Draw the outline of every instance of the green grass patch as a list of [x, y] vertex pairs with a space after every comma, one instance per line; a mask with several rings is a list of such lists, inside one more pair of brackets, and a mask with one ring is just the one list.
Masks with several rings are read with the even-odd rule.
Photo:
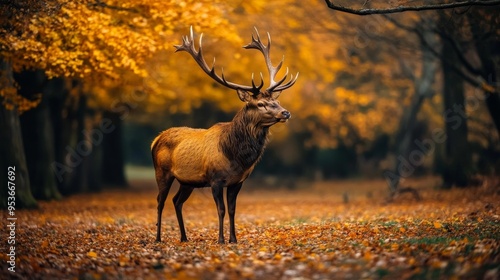
[[407, 243], [413, 245], [422, 245], [420, 244], [427, 245], [435, 245], [439, 244], [440, 245], [444, 244], [448, 244], [452, 241], [457, 239], [448, 237], [440, 236], [430, 236], [432, 237], [413, 238], [403, 239], [402, 243]]

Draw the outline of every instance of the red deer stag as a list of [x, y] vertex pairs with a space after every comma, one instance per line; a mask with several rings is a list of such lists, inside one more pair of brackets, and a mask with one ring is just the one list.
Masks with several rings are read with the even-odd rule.
[[260, 85], [256, 86], [252, 77], [252, 86], [245, 86], [230, 82], [225, 79], [223, 72], [221, 76], [217, 75], [212, 64], [210, 68], [205, 61], [202, 51], [202, 35], [200, 35], [199, 50], [195, 48], [192, 27], [189, 36], [184, 36], [182, 45], [175, 45], [176, 51], [185, 51], [190, 54], [206, 74], [222, 85], [237, 91], [238, 97], [246, 104], [235, 116], [231, 122], [218, 123], [207, 129], [196, 129], [185, 127], [176, 127], [165, 130], [159, 136], [155, 138], [151, 146], [153, 160], [159, 192], [157, 198], [157, 232], [156, 241], [161, 242], [161, 219], [165, 201], [174, 178], [178, 180], [180, 187], [173, 199], [181, 236], [181, 242], [187, 241], [182, 214], [183, 203], [187, 200], [194, 188], [210, 187], [217, 207], [219, 222], [219, 233], [218, 242], [224, 244], [223, 224], [225, 213], [225, 205], [223, 199], [223, 189], [227, 187], [227, 199], [230, 224], [230, 243], [237, 243], [234, 220], [237, 196], [244, 182], [252, 171], [263, 153], [268, 140], [269, 128], [279, 122], [285, 122], [290, 118], [291, 114], [281, 106], [277, 100], [280, 92], [292, 86], [298, 78], [298, 74], [290, 77], [289, 81], [284, 83], [288, 75], [288, 70], [282, 79], [275, 81], [275, 77], [282, 65], [283, 59], [275, 68], [271, 62], [269, 52], [271, 44], [269, 32], [267, 47], [263, 44], [256, 28], [256, 37], [252, 36], [251, 43], [243, 47], [247, 49], [258, 49], [264, 56], [270, 78], [270, 86], [262, 92], [261, 90], [264, 84], [262, 74]]

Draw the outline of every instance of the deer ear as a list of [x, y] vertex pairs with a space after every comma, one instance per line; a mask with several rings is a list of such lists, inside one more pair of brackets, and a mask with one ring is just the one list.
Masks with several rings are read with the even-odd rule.
[[237, 89], [238, 97], [239, 95], [240, 100], [244, 102], [248, 102], [252, 100], [253, 98], [253, 96], [247, 91], [239, 89]]
[[282, 91], [277, 91], [272, 93], [272, 98], [275, 99], [276, 99], [280, 96], [281, 92]]

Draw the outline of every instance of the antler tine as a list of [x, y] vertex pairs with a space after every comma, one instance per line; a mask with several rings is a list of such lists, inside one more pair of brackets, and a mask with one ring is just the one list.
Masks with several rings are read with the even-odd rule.
[[276, 88], [285, 81], [288, 75], [289, 71], [288, 66], [285, 74], [282, 79], [277, 82], [276, 81], [272, 87], [271, 85], [268, 89], [270, 93], [271, 92], [275, 90], [275, 88]]
[[298, 76], [297, 74], [294, 79], [293, 75], [291, 75], [291, 80], [284, 85], [280, 85], [288, 78], [288, 68], [284, 77], [277, 81], [275, 81], [275, 78], [282, 66], [284, 61], [284, 56], [276, 67], [273, 66], [270, 58], [271, 38], [269, 32], [267, 33], [268, 37], [268, 41], [267, 46], [263, 44], [258, 31], [256, 27], [254, 27], [255, 31], [255, 37], [252, 33], [252, 41], [247, 45], [243, 48], [250, 49], [256, 49], [260, 51], [264, 56], [270, 79], [270, 86], [265, 90], [269, 93], [275, 91], [279, 91], [291, 87], [295, 82]]
[[[254, 80], [254, 74], [252, 74], [252, 86], [247, 86], [241, 85], [227, 81], [225, 77], [222, 69], [221, 76], [217, 75], [215, 68], [215, 57], [211, 67], [208, 66], [203, 56], [202, 43], [203, 34], [200, 34], [198, 51], [196, 48], [194, 41], [194, 35], [193, 28], [191, 25], [189, 36], [182, 36], [182, 45], [174, 45], [176, 51], [186, 51], [191, 55], [204, 72], [217, 82], [231, 89], [240, 90], [251, 92], [253, 96], [258, 96], [264, 85], [263, 74], [260, 72], [261, 82], [257, 87]], [[243, 47], [247, 49], [258, 49], [264, 56], [266, 65], [268, 69], [270, 80], [270, 84], [266, 91], [269, 94], [275, 91], [281, 91], [290, 87], [295, 83], [298, 77], [299, 73], [295, 75], [290, 75], [290, 79], [287, 83], [283, 84], [288, 77], [289, 72], [288, 67], [284, 77], [275, 82], [275, 77], [282, 66], [284, 61], [284, 55], [283, 57], [276, 67], [273, 66], [269, 55], [271, 46], [271, 37], [269, 33], [267, 33], [268, 37], [267, 47], [263, 44], [257, 29], [255, 26], [255, 37], [252, 33], [252, 42]]]
[[264, 85], [264, 83], [262, 75], [261, 74], [261, 78], [260, 85], [256, 87], [254, 81], [254, 73], [252, 73], [252, 85], [256, 90], [257, 88], [257, 92], [260, 93], [260, 88], [261, 90]]
[[202, 50], [202, 40], [203, 34], [200, 35], [198, 52], [196, 49], [194, 42], [194, 35], [193, 28], [191, 25], [189, 36], [183, 36], [182, 39], [183, 42], [182, 45], [174, 45], [176, 51], [185, 51], [189, 53], [194, 59], [203, 71], [207, 74], [213, 79], [217, 82], [229, 88], [237, 90], [242, 90], [250, 92], [255, 96], [259, 94], [261, 88], [264, 86], [262, 78], [260, 85], [256, 86], [252, 77], [252, 86], [247, 86], [241, 85], [227, 81], [224, 76], [223, 69], [221, 76], [218, 76], [215, 71], [215, 57], [211, 68], [208, 66], [204, 58]]
[[[281, 91], [286, 89], [289, 88], [294, 85], [299, 76], [299, 72], [297, 72], [296, 76], [295, 74], [295, 79], [293, 75], [290, 75], [290, 80], [286, 83], [275, 88], [273, 91]], [[288, 74], [288, 69], [287, 72]]]

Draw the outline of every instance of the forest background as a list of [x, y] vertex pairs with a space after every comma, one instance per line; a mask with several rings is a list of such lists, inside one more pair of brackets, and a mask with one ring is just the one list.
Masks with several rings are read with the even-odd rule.
[[[47, 0], [0, 1], [0, 205], [2, 222], [0, 252], [1, 279], [138, 279], [386, 279], [498, 279], [500, 271], [499, 203], [500, 135], [500, 0], [428, 1], [297, 1], [253, 1]], [[275, 66], [284, 54], [284, 67], [301, 74], [295, 85], [280, 95], [281, 105], [293, 114], [288, 123], [273, 125], [270, 145], [239, 196], [237, 218], [238, 244], [217, 245], [217, 214], [208, 188], [195, 191], [184, 207], [189, 242], [179, 242], [173, 205], [168, 202], [163, 217], [162, 243], [154, 242], [156, 227], [156, 184], [151, 163], [150, 144], [160, 131], [175, 126], [208, 127], [218, 122], [229, 121], [242, 105], [235, 93], [213, 82], [186, 53], [173, 52], [192, 26], [197, 39], [204, 33], [203, 49], [208, 62], [216, 57], [215, 70], [236, 83], [248, 84], [266, 68], [260, 53], [243, 49], [257, 29], [265, 43], [267, 31], [273, 37], [271, 56]]]

